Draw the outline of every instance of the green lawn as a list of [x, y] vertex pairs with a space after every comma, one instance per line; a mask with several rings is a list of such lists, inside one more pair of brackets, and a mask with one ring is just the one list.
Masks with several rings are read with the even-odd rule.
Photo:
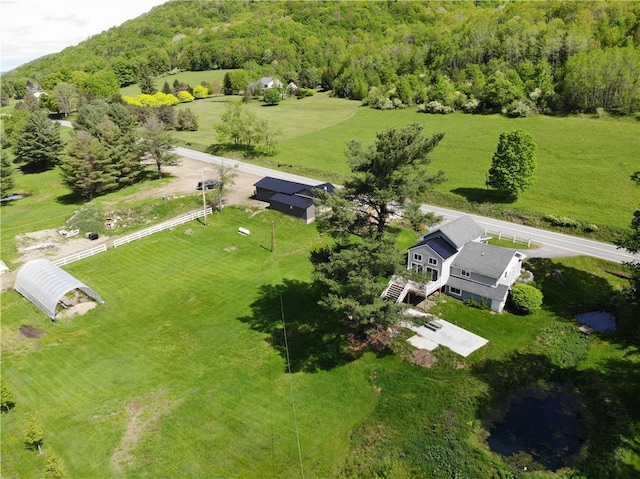
[[[393, 471], [391, 477], [441, 477], [460, 470], [470, 477], [487, 477], [506, 467], [482, 445], [480, 424], [489, 400], [506, 392], [497, 371], [520, 370], [517, 353], [560, 360], [573, 351], [577, 327], [568, 323], [567, 294], [583, 297], [612, 295], [623, 283], [615, 273], [620, 266], [580, 258], [536, 264], [536, 282], [548, 298], [547, 307], [536, 315], [524, 318], [468, 308], [452, 298], [442, 297], [435, 309], [443, 317], [489, 339], [489, 345], [464, 359], [441, 347], [434, 352], [439, 361], [430, 370], [411, 365], [395, 355], [378, 358], [368, 354], [354, 361], [344, 354], [339, 323], [316, 307], [317, 296], [309, 284], [308, 250], [322, 243], [314, 227], [270, 211], [255, 215], [230, 207], [211, 217], [207, 228], [196, 221], [70, 265], [65, 268], [100, 293], [106, 303], [85, 314], [53, 323], [15, 291], [2, 293], [2, 375], [16, 397], [16, 408], [2, 416], [2, 478], [37, 477], [43, 458], [23, 447], [23, 412], [35, 412], [44, 427], [44, 449], [52, 449], [62, 458], [71, 477], [301, 477], [296, 429], [306, 478], [345, 477], [370, 477], [384, 470]], [[544, 369], [546, 378], [591, 374], [592, 382], [616, 397], [616, 410], [632, 425], [640, 423], [640, 413], [634, 405], [635, 389], [623, 390], [616, 375], [630, 374], [638, 364], [634, 343], [618, 335], [590, 339], [588, 350], [579, 345], [574, 362]], [[598, 470], [605, 453], [622, 457], [610, 470], [622, 472], [624, 463], [640, 468], [631, 432], [616, 436], [604, 430], [607, 445], [587, 456], [584, 470]], [[43, 329], [41, 339], [25, 339], [18, 330], [22, 324]], [[548, 270], [560, 267], [568, 284], [555, 290]], [[533, 371], [506, 382], [509, 388], [540, 377]], [[292, 374], [287, 374], [287, 352], [281, 329], [285, 317]], [[275, 225], [276, 253], [270, 253], [271, 224]], [[237, 233], [240, 225], [252, 231], [248, 237]], [[616, 363], [615, 375], [604, 366]], [[597, 477], [634, 477], [623, 474]]]
[[[52, 323], [14, 292], [3, 293], [2, 309], [3, 375], [15, 392], [18, 406], [3, 418], [3, 477], [33, 477], [42, 460], [22, 447], [22, 412], [34, 411], [45, 427], [45, 445], [62, 455], [71, 477], [192, 477], [226, 477], [232, 470], [235, 477], [296, 476], [298, 469], [296, 434], [285, 357], [277, 346], [282, 344], [280, 311], [271, 308], [281, 298], [290, 333], [294, 388], [303, 457], [311, 477], [331, 477], [347, 448], [348, 431], [374, 408], [376, 397], [359, 363], [345, 364], [325, 372], [326, 367], [343, 363], [333, 331], [328, 331], [308, 289], [309, 263], [303, 260], [309, 247], [319, 242], [315, 229], [268, 212], [250, 219], [230, 208], [212, 217], [207, 228], [196, 222], [67, 267], [101, 294], [106, 303], [84, 316]], [[141, 418], [150, 421], [135, 447], [137, 460], [127, 472], [115, 476], [109, 462], [126, 427], [129, 408], [137, 408]], [[23, 323], [44, 329], [44, 338], [34, 342], [21, 338], [17, 330]], [[277, 253], [269, 253], [271, 223], [275, 221]], [[251, 229], [250, 237], [237, 233], [239, 225]], [[301, 370], [319, 370], [316, 374], [304, 374]]]

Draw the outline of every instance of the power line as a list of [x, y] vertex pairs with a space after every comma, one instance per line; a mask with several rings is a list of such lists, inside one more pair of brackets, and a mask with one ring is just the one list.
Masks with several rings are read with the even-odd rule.
[[[297, 417], [297, 412], [294, 394], [293, 381], [293, 377], [291, 369], [291, 365], [287, 333], [283, 299], [281, 288], [278, 288], [281, 312], [281, 318], [283, 329], [283, 333], [286, 356], [287, 370], [289, 378], [289, 384], [294, 423], [301, 475], [302, 479], [305, 479], [305, 475], [302, 454], [299, 429]], [[275, 228], [272, 222], [272, 230], [271, 237], [272, 251], [275, 255], [275, 261], [278, 278], [281, 278], [277, 252], [275, 246]]]

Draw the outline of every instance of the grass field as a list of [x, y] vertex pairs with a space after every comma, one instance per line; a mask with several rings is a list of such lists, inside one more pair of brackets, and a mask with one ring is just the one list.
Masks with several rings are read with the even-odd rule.
[[[640, 201], [640, 192], [630, 179], [632, 173], [640, 169], [640, 123], [631, 118], [575, 116], [551, 117], [541, 115], [513, 120], [500, 115], [467, 115], [460, 113], [445, 115], [428, 115], [416, 112], [415, 108], [390, 111], [373, 110], [356, 102], [329, 97], [327, 93], [319, 93], [303, 100], [287, 99], [275, 107], [266, 107], [256, 99], [247, 106], [281, 132], [281, 139], [276, 153], [271, 157], [250, 160], [263, 165], [289, 169], [309, 176], [340, 183], [349, 172], [344, 155], [346, 142], [355, 139], [367, 144], [373, 143], [376, 132], [392, 126], [403, 126], [410, 122], [418, 122], [424, 125], [426, 134], [445, 132], [445, 138], [432, 154], [432, 169], [445, 171], [448, 181], [436, 189], [479, 203], [501, 201], [486, 191], [485, 181], [501, 132], [519, 129], [529, 132], [538, 146], [536, 184], [514, 203], [507, 205], [515, 209], [567, 217], [583, 222], [622, 228], [628, 226], [633, 212]], [[178, 132], [175, 136], [185, 145], [202, 151], [216, 143], [213, 125], [219, 122], [227, 101], [239, 98], [219, 96], [176, 106], [193, 110], [199, 120], [199, 132]], [[175, 78], [194, 84], [216, 77], [222, 79], [224, 71], [208, 72], [187, 72], [165, 77], [171, 84]], [[126, 94], [138, 94], [137, 85], [125, 88]], [[165, 78], [156, 80], [159, 87]]]
[[[402, 336], [394, 346], [394, 354], [378, 357], [369, 353], [356, 359], [345, 354], [340, 322], [319, 310], [310, 279], [309, 250], [323, 242], [313, 227], [269, 211], [254, 215], [235, 208], [228, 208], [211, 217], [208, 228], [194, 222], [64, 267], [102, 295], [106, 302], [84, 315], [52, 322], [13, 290], [1, 294], [2, 379], [15, 395], [16, 407], [0, 416], [2, 435], [1, 477], [12, 478], [41, 477], [44, 458], [23, 445], [24, 412], [34, 412], [44, 427], [44, 448], [63, 458], [69, 477], [152, 478], [197, 477], [298, 477], [319, 478], [510, 477], [522, 471], [486, 449], [483, 417], [492, 406], [518, 387], [549, 382], [567, 383], [582, 395], [593, 417], [588, 422], [590, 442], [574, 472], [584, 477], [635, 478], [640, 470], [640, 431], [638, 329], [632, 309], [620, 300], [625, 282], [621, 266], [584, 257], [528, 261], [546, 301], [542, 311], [527, 317], [477, 310], [445, 296], [436, 302], [435, 313], [490, 340], [488, 345], [464, 359], [441, 347], [433, 353], [438, 362], [430, 369], [410, 364]], [[443, 168], [451, 179], [439, 189], [483, 202], [484, 176], [501, 131], [518, 128], [531, 132], [539, 146], [538, 183], [513, 206], [615, 226], [626, 226], [640, 199], [628, 177], [638, 164], [638, 124], [626, 119], [573, 117], [512, 120], [497, 116], [426, 115], [408, 111], [378, 112], [322, 94], [299, 101], [287, 100], [277, 107], [249, 106], [284, 130], [278, 154], [254, 161], [340, 182], [348, 172], [343, 153], [345, 142], [354, 138], [370, 144], [381, 128], [420, 120], [429, 134], [444, 130], [446, 137], [433, 154], [433, 168]], [[60, 183], [56, 171], [35, 175], [17, 175], [18, 186], [32, 196], [2, 208], [2, 260], [18, 256], [12, 237], [21, 232], [60, 227], [80, 205]], [[578, 312], [615, 307], [620, 326], [616, 333], [583, 338], [572, 317]], [[178, 106], [195, 110], [202, 129], [183, 140], [205, 148], [213, 142], [210, 126], [224, 112], [223, 96]], [[126, 204], [129, 195], [145, 187], [144, 183], [93, 201], [98, 208]], [[28, 339], [19, 332], [22, 324], [43, 330], [41, 339]], [[412, 233], [399, 229], [398, 244], [405, 249], [417, 239]], [[288, 371], [282, 318], [286, 320], [291, 375]], [[269, 252], [272, 223], [276, 232], [276, 253]], [[240, 225], [252, 231], [248, 237], [237, 234]], [[554, 478], [558, 475], [539, 473], [533, 477]], [[562, 284], [551, 272], [561, 270]]]
[[[304, 477], [372, 477], [385, 471], [388, 477], [447, 477], [456, 472], [479, 478], [509, 469], [482, 445], [481, 419], [489, 399], [527, 381], [541, 380], [539, 371], [524, 374], [507, 386], [494, 380], [518, 365], [517, 351], [550, 361], [576, 353], [575, 361], [545, 368], [546, 379], [594, 376], [587, 383], [596, 385], [617, 401], [614, 409], [602, 417], [618, 427], [620, 414], [634, 428], [640, 421], [635, 388], [623, 388], [617, 375], [628, 377], [639, 366], [634, 343], [623, 334], [590, 339], [587, 350], [584, 342], [560, 342], [557, 337], [579, 338], [576, 327], [571, 325], [567, 298], [609, 298], [624, 282], [608, 272], [620, 267], [583, 258], [535, 264], [538, 283], [549, 299], [545, 310], [528, 318], [471, 309], [450, 298], [439, 302], [435, 310], [445, 318], [489, 339], [489, 345], [465, 359], [440, 347], [435, 353], [439, 362], [430, 370], [408, 364], [399, 354], [378, 358], [368, 354], [354, 361], [344, 354], [339, 323], [316, 308], [317, 297], [309, 283], [308, 250], [322, 242], [313, 227], [268, 211], [252, 217], [233, 207], [211, 217], [208, 228], [194, 222], [65, 267], [100, 293], [106, 303], [85, 314], [53, 323], [14, 291], [2, 293], [2, 375], [16, 397], [16, 407], [2, 416], [2, 478], [35, 477], [42, 468], [42, 457], [22, 445], [23, 412], [35, 412], [44, 427], [44, 446], [62, 457], [70, 477], [302, 477], [296, 434], [298, 430]], [[632, 432], [600, 430], [602, 438], [598, 451], [591, 450], [581, 467], [600, 471], [606, 454], [622, 457], [609, 468], [616, 473], [640, 467]], [[553, 280], [547, 276], [550, 267], [561, 268], [568, 284], [554, 293]], [[18, 332], [22, 324], [44, 330], [41, 339], [27, 339]], [[281, 329], [285, 317], [292, 374], [287, 374], [287, 356]], [[552, 344], [540, 344], [549, 328], [556, 328]], [[276, 232], [276, 253], [269, 252], [272, 222]], [[237, 234], [240, 225], [251, 230], [250, 237]], [[630, 473], [597, 477], [633, 477]]]

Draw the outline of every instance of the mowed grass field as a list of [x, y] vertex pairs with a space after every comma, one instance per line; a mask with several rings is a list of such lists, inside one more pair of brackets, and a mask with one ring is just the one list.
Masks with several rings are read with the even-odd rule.
[[[44, 458], [23, 445], [24, 412], [34, 412], [44, 428], [44, 448], [61, 456], [70, 477], [152, 478], [201, 477], [292, 477], [329, 478], [347, 470], [347, 477], [372, 477], [375, 471], [396, 471], [392, 477], [447, 477], [456, 472], [483, 479], [505, 466], [483, 446], [482, 418], [490, 399], [506, 392], [500, 381], [504, 371], [519, 371], [526, 355], [550, 362], [546, 369], [505, 381], [507, 389], [545, 378], [560, 378], [602, 390], [603, 418], [615, 430], [605, 431], [586, 459], [587, 470], [603, 470], [604, 457], [619, 457], [612, 471], [637, 470], [640, 460], [633, 450], [633, 429], [640, 419], [635, 400], [638, 388], [619, 379], [632, 376], [639, 362], [627, 328], [618, 335], [591, 338], [587, 345], [571, 319], [570, 297], [581, 303], [608, 301], [625, 283], [615, 274], [620, 266], [578, 258], [540, 264], [546, 268], [560, 268], [567, 282], [558, 292], [553, 279], [539, 270], [539, 286], [549, 299], [543, 311], [527, 318], [472, 309], [448, 297], [437, 303], [436, 314], [490, 340], [488, 345], [465, 359], [441, 347], [435, 351], [436, 365], [429, 370], [409, 363], [398, 353], [377, 358], [369, 353], [355, 360], [344, 354], [341, 322], [320, 311], [310, 280], [309, 250], [324, 243], [312, 226], [267, 210], [254, 216], [249, 212], [230, 207], [210, 217], [208, 226], [193, 222], [64, 267], [99, 293], [106, 302], [83, 315], [51, 321], [15, 291], [2, 293], [2, 376], [14, 394], [17, 406], [2, 416], [2, 478], [40, 477]], [[25, 338], [19, 327], [32, 326], [44, 331], [39, 339]], [[625, 417], [631, 431], [618, 430], [617, 417]], [[620, 319], [628, 328], [632, 317], [622, 311]], [[270, 252], [272, 225], [275, 231], [275, 252]], [[239, 235], [238, 227], [249, 228], [250, 236]], [[287, 331], [288, 354], [285, 345], [283, 320]], [[627, 474], [595, 477], [634, 477]]]
[[[350, 172], [344, 154], [348, 140], [359, 140], [368, 145], [374, 142], [376, 133], [386, 128], [416, 122], [422, 123], [426, 134], [445, 133], [444, 139], [432, 154], [432, 169], [446, 172], [448, 180], [436, 189], [477, 202], [492, 202], [500, 199], [486, 192], [485, 181], [501, 132], [519, 129], [529, 132], [538, 146], [536, 183], [514, 203], [506, 206], [519, 210], [568, 217], [581, 222], [623, 228], [627, 226], [640, 200], [640, 191], [629, 178], [632, 173], [640, 169], [640, 122], [633, 118], [578, 116], [552, 117], [541, 115], [525, 118], [512, 119], [499, 115], [472, 115], [457, 113], [446, 115], [429, 115], [417, 112], [415, 108], [390, 111], [380, 111], [360, 106], [360, 102], [329, 97], [325, 92], [301, 100], [285, 99], [277, 106], [265, 106], [257, 99], [246, 106], [281, 131], [281, 138], [275, 154], [270, 157], [249, 159], [262, 165], [288, 169], [314, 178], [341, 183]], [[183, 145], [204, 151], [208, 147], [217, 143], [213, 125], [219, 123], [228, 101], [238, 101], [239, 97], [216, 96], [176, 106], [191, 109], [199, 119], [198, 132], [176, 132], [175, 136]], [[224, 71], [186, 72], [158, 79], [155, 86], [161, 88], [165, 80], [170, 84], [177, 78], [192, 85], [215, 78], [222, 80]], [[137, 86], [130, 86], [123, 91], [130, 95], [139, 93]], [[228, 152], [231, 156], [242, 157], [242, 152]]]
[[[2, 477], [39, 477], [43, 459], [23, 446], [22, 414], [28, 410], [36, 414], [45, 428], [44, 449], [51, 449], [63, 457], [70, 477], [298, 477], [297, 427], [308, 477], [331, 477], [347, 449], [348, 433], [375, 407], [376, 393], [367, 380], [367, 361], [329, 368], [342, 362], [338, 338], [331, 322], [319, 315], [307, 283], [311, 266], [305, 259], [308, 249], [320, 241], [314, 228], [269, 212], [251, 218], [230, 208], [210, 218], [207, 228], [196, 222], [108, 252], [65, 268], [99, 292], [106, 303], [84, 315], [52, 323], [14, 291], [2, 294], [2, 375], [16, 396], [17, 408], [2, 417]], [[282, 347], [282, 315], [291, 326], [291, 376], [286, 374], [286, 355]], [[40, 340], [25, 339], [18, 330], [21, 325], [37, 326], [45, 332]], [[272, 222], [276, 231], [276, 253], [269, 252]], [[240, 225], [251, 229], [250, 237], [237, 232]], [[295, 390], [296, 415], [293, 408], [290, 387]]]

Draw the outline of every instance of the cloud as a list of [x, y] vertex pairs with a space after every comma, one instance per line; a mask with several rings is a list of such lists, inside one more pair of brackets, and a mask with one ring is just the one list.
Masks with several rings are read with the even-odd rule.
[[108, 1], [66, 0], [0, 0], [0, 71], [8, 71], [20, 65], [49, 54], [56, 53], [69, 46], [76, 45], [82, 41], [147, 12], [154, 6], [164, 3], [167, 0], [116, 0]]

